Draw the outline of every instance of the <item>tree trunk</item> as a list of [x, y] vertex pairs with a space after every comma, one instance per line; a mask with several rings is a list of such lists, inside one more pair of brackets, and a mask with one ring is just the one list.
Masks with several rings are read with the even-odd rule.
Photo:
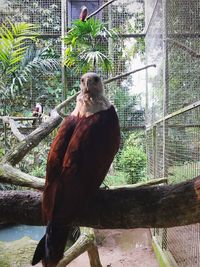
[[[83, 211], [77, 211], [78, 219], [72, 224], [79, 226], [84, 226], [102, 229], [111, 229], [120, 228], [126, 229], [130, 228], [169, 227], [180, 226], [200, 222], [200, 200], [199, 196], [200, 186], [200, 176], [195, 179], [174, 185], [151, 186], [147, 186], [132, 188], [124, 188], [109, 190], [101, 189], [91, 200], [87, 207], [83, 207]], [[41, 210], [41, 193], [32, 191], [2, 191], [0, 194], [0, 222], [15, 223], [21, 224], [38, 225], [42, 225]]]

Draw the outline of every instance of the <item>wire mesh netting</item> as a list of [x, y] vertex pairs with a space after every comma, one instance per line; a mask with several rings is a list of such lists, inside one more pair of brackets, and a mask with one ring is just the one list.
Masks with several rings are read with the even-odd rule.
[[48, 37], [51, 37], [51, 35], [57, 35], [61, 34], [61, 1], [57, 0], [45, 0], [47, 1], [39, 0], [35, 1], [23, 0], [19, 0], [7, 1], [1, 0], [0, 15], [1, 13], [0, 21], [2, 22], [8, 18], [15, 22], [20, 22], [20, 21], [32, 23], [37, 25], [40, 33], [44, 35], [48, 33]]
[[[153, 178], [162, 177], [167, 177], [169, 183], [177, 183], [198, 176], [200, 172], [199, 165], [199, 150], [200, 138], [199, 134], [200, 126], [199, 116], [200, 84], [199, 76], [200, 72], [199, 67], [200, 62], [199, 57], [200, 47], [199, 43], [200, 25], [200, 21], [199, 17], [200, 7], [199, 1], [155, 1], [146, 1], [146, 10], [152, 11], [147, 16], [147, 29], [146, 42], [147, 62], [153, 62], [157, 64], [157, 70], [152, 71], [148, 71], [147, 118], [147, 124], [148, 128], [147, 135], [148, 171]], [[195, 225], [165, 229], [156, 229], [155, 234], [156, 238], [160, 246], [169, 258], [179, 266], [183, 267], [196, 266], [200, 266], [200, 252], [199, 241], [200, 235], [199, 224]]]
[[[135, 183], [138, 179], [153, 178], [167, 177], [170, 183], [176, 183], [199, 175], [200, 158], [200, 81], [199, 77], [200, 71], [199, 65], [200, 61], [200, 5], [199, 0], [150, 0], [146, 1], [144, 19], [144, 4], [142, 0], [117, 0], [103, 10], [97, 17], [104, 22], [107, 29], [117, 28], [118, 34], [116, 40], [103, 39], [100, 46], [113, 61], [112, 72], [109, 73], [100, 68], [99, 72], [104, 79], [114, 76], [133, 69], [144, 61], [144, 39], [142, 35], [145, 21], [146, 34], [145, 43], [146, 60], [148, 64], [155, 63], [157, 67], [147, 71], [146, 115], [142, 103], [142, 96], [137, 95], [138, 87], [145, 87], [144, 76], [132, 76], [107, 84], [105, 88], [107, 96], [117, 109], [122, 131], [122, 142], [120, 151], [109, 173], [109, 178], [115, 182], [116, 177], [123, 183]], [[13, 22], [29, 22], [37, 25], [39, 34], [36, 50], [48, 47], [48, 53], [58, 58], [61, 54], [61, 36], [63, 29], [67, 30], [72, 25], [73, 19], [78, 18], [81, 6], [88, 4], [89, 13], [105, 2], [99, 0], [91, 1], [56, 1], [2, 0], [0, 6], [0, 24], [8, 18]], [[0, 105], [0, 115], [30, 116], [33, 108], [37, 102], [41, 103], [46, 114], [65, 97], [79, 90], [79, 80], [81, 72], [76, 73], [63, 69], [67, 83], [63, 87], [61, 68], [52, 75], [48, 72], [46, 76], [40, 74], [31, 78], [29, 82], [24, 85], [23, 93], [17, 94], [8, 102], [1, 100]], [[158, 242], [167, 255], [172, 255], [179, 267], [195, 267], [200, 266], [200, 225], [196, 225], [166, 229], [155, 229], [155, 235]], [[37, 169], [31, 170], [31, 175], [44, 176], [45, 160], [49, 145], [55, 133], [53, 133], [45, 143], [35, 149], [32, 154], [20, 165], [23, 171], [30, 172], [28, 166], [37, 165]], [[0, 156], [16, 142], [11, 133], [10, 129], [0, 121], [0, 141], [1, 145]], [[23, 134], [27, 134], [37, 126], [31, 121], [19, 121], [19, 127]], [[144, 133], [144, 116], [146, 116], [146, 144]], [[147, 153], [147, 167], [146, 162], [145, 149]], [[136, 40], [134, 35], [138, 35]]]

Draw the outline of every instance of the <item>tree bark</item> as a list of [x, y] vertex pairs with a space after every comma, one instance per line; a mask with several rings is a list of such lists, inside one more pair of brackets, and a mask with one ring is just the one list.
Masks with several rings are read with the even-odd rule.
[[54, 112], [54, 113], [47, 121], [43, 123], [35, 130], [24, 138], [19, 144], [19, 145], [9, 151], [2, 159], [1, 163], [8, 163], [12, 165], [13, 166], [20, 162], [28, 152], [32, 150], [35, 147], [46, 137], [59, 125], [62, 120], [62, 119], [57, 112]]
[[88, 253], [90, 264], [91, 267], [102, 267], [99, 256], [98, 250], [95, 241], [96, 243], [94, 231], [92, 228], [88, 228], [84, 227], [80, 229], [81, 231], [80, 237], [78, 239], [73, 245], [72, 247], [71, 247], [65, 252], [64, 257], [57, 265], [57, 267], [64, 267], [66, 266], [72, 261], [86, 251], [88, 251]]
[[18, 129], [17, 122], [16, 124], [15, 120], [7, 116], [3, 117], [3, 122], [9, 124], [12, 131], [12, 132], [16, 138], [20, 141], [22, 141], [25, 137], [25, 135], [21, 134], [19, 130]]
[[33, 176], [23, 172], [16, 168], [15, 168], [8, 164], [0, 164], [0, 183], [4, 183], [11, 184], [19, 186], [32, 188], [40, 190], [43, 190], [45, 181], [44, 179]]
[[[171, 227], [192, 224], [200, 222], [200, 199], [198, 198], [200, 189], [199, 185], [200, 181], [200, 176], [195, 179], [174, 185], [151, 186], [153, 187], [146, 186], [133, 188], [124, 188], [109, 190], [100, 189], [98, 193], [93, 197], [88, 205], [81, 211], [77, 211], [78, 217], [73, 224], [77, 226], [84, 226], [102, 229], [120, 229], [159, 227]], [[41, 193], [32, 191], [2, 191], [0, 194], [0, 222], [14, 223], [34, 225], [42, 225], [41, 210]]]

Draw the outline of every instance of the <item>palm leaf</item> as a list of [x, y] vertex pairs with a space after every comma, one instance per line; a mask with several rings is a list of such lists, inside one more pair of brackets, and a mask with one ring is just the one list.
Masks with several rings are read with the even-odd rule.
[[[36, 33], [33, 31], [37, 28], [33, 24], [22, 22], [14, 24], [11, 21], [7, 20], [7, 21], [3, 23], [0, 27], [0, 59], [2, 62], [1, 68], [2, 66], [4, 73], [9, 75], [10, 74], [14, 73], [19, 67], [27, 48], [27, 41], [31, 41], [35, 40]], [[32, 35], [35, 34], [35, 36]]]
[[111, 68], [111, 62], [107, 55], [107, 49], [102, 46], [102, 42], [104, 42], [109, 38], [113, 38], [116, 34], [114, 30], [107, 30], [106, 25], [97, 19], [92, 18], [84, 22], [78, 20], [74, 21], [73, 26], [73, 30], [68, 33], [64, 40], [67, 47], [65, 51], [64, 64], [66, 67], [71, 68], [76, 71], [80, 71], [84, 72], [85, 70], [94, 69], [98, 66], [97, 65], [101, 66], [103, 70], [109, 71]]
[[49, 55], [47, 54], [48, 48], [41, 49], [37, 49], [35, 46], [31, 46], [27, 50], [25, 55], [21, 63], [20, 69], [19, 69], [17, 74], [17, 78], [20, 79], [21, 85], [25, 82], [31, 77], [29, 76], [35, 76], [36, 73], [40, 75], [44, 75], [51, 74], [56, 70], [60, 69], [60, 63], [58, 59], [57, 58], [53, 58]]

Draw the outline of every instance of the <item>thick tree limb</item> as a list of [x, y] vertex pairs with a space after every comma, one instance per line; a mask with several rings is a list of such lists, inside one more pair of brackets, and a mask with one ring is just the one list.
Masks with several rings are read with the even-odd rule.
[[[77, 219], [73, 225], [91, 227], [100, 229], [101, 228], [110, 229], [121, 228], [125, 229], [141, 227], [145, 228], [154, 227], [169, 227], [186, 225], [200, 222], [200, 201], [198, 197], [200, 189], [198, 186], [200, 182], [200, 177], [175, 185], [167, 185], [150, 187], [146, 186], [137, 188], [125, 188], [110, 190], [105, 190], [101, 189], [93, 198], [87, 207], [80, 211]], [[42, 225], [41, 212], [41, 193], [29, 191], [4, 191], [0, 193], [0, 222], [14, 223], [36, 225]]]
[[15, 168], [8, 164], [1, 164], [0, 167], [0, 183], [4, 183], [16, 185], [24, 187], [34, 188], [35, 189], [42, 190], [44, 187], [44, 179], [33, 176], [30, 175], [23, 172], [16, 168]]
[[[24, 187], [32, 188], [40, 190], [43, 190], [45, 181], [43, 178], [39, 178], [25, 173], [16, 168], [15, 168], [8, 164], [1, 164], [0, 167], [0, 183], [4, 183], [21, 186]], [[155, 185], [167, 182], [167, 178], [160, 178], [156, 179], [153, 179], [146, 182], [143, 182], [132, 185], [123, 185], [127, 188], [139, 187], [140, 186], [149, 185], [147, 186]], [[112, 187], [108, 187], [111, 189], [121, 188], [121, 186], [110, 186]]]

